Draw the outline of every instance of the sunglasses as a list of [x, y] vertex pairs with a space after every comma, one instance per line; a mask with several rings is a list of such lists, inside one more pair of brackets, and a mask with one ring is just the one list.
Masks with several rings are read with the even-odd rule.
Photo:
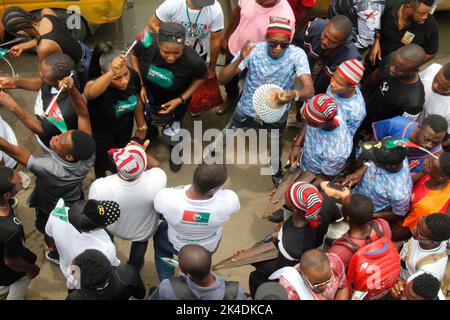
[[271, 48], [277, 48], [279, 46], [283, 49], [284, 49], [288, 48], [291, 43], [289, 42], [281, 42], [269, 41], [268, 43]]
[[320, 292], [324, 290], [319, 290], [320, 287], [328, 285], [332, 280], [332, 276], [330, 274], [330, 277], [326, 280], [324, 281], [313, 285], [302, 271], [300, 271], [300, 273], [302, 277], [310, 288], [314, 291], [316, 292]]

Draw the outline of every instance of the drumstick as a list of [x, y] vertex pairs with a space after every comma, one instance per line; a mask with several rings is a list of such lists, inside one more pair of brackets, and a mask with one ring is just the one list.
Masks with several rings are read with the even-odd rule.
[[[48, 115], [48, 113], [51, 109], [61, 93], [63, 89], [64, 88], [60, 88], [57, 94], [53, 100], [52, 98], [52, 100], [47, 108], [45, 112], [46, 115]], [[74, 76], [73, 75], [73, 71], [72, 70], [69, 76], [70, 77]]]

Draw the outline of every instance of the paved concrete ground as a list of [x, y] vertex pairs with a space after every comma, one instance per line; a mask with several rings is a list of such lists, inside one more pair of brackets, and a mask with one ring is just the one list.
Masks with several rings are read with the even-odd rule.
[[[219, 249], [213, 257], [213, 264], [228, 257], [239, 249], [248, 248], [266, 235], [273, 232], [274, 224], [260, 219], [267, 202], [268, 193], [273, 189], [270, 177], [260, 175], [260, 165], [234, 165], [229, 167], [230, 177], [225, 186], [237, 192], [241, 202], [241, 209], [225, 226], [222, 240]], [[20, 202], [17, 212], [24, 222], [27, 238], [27, 246], [38, 255], [38, 264], [41, 268], [41, 273], [32, 283], [27, 294], [27, 299], [64, 299], [66, 295], [65, 283], [59, 267], [52, 265], [42, 257], [43, 243], [42, 237], [34, 228], [34, 211], [26, 206], [26, 199], [34, 186], [33, 182], [29, 189], [18, 196]], [[111, 40], [118, 48], [123, 48], [125, 43], [130, 45], [136, 33], [143, 28], [149, 16], [153, 13], [158, 1], [136, 0], [134, 8], [126, 11], [122, 19], [118, 23], [100, 27], [95, 36], [88, 39], [91, 44], [98, 40]], [[151, 145], [149, 151], [161, 161], [162, 167], [168, 175], [168, 186], [175, 186], [190, 183], [195, 165], [184, 165], [180, 172], [175, 174], [170, 171], [168, 164], [169, 155], [166, 147], [155, 140]], [[0, 109], [0, 114], [13, 128], [16, 133], [20, 145], [29, 150], [34, 154], [40, 154], [40, 148], [34, 136], [6, 110]], [[449, 61], [449, 51], [448, 36], [450, 32], [449, 14], [438, 15], [441, 26], [441, 50], [436, 60], [442, 63]], [[17, 73], [21, 76], [30, 76], [37, 75], [36, 57], [31, 54], [27, 54], [12, 62]], [[157, 285], [158, 281], [154, 267], [153, 250], [151, 242], [146, 255], [146, 261], [142, 274], [146, 286]], [[248, 274], [253, 269], [249, 266], [221, 271], [217, 273], [229, 279], [238, 280], [247, 292], [248, 290]], [[223, 128], [228, 121], [230, 114], [220, 117], [211, 111], [200, 116], [204, 130], [210, 128]], [[34, 102], [36, 94], [20, 90], [15, 90], [10, 93], [27, 112], [33, 112]], [[122, 262], [126, 262], [129, 251], [130, 243], [126, 241], [116, 240], [118, 255]], [[0, 61], [0, 76], [10, 76], [10, 71], [6, 64]], [[296, 133], [296, 129], [288, 129], [284, 136], [284, 141], [291, 140]], [[84, 183], [86, 193], [94, 178], [91, 171]], [[193, 126], [193, 119], [187, 114], [185, 124], [190, 130]], [[290, 143], [284, 143], [283, 159], [286, 159]]]

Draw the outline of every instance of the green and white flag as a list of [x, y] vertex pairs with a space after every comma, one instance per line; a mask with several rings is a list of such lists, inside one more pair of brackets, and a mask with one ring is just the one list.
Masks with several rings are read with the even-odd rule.
[[174, 260], [176, 259], [170, 258], [161, 257], [160, 259], [168, 266], [175, 268], [177, 268], [179, 265], [178, 261]]
[[4, 58], [6, 57], [8, 53], [8, 49], [6, 49], [0, 48], [0, 58]]
[[68, 214], [69, 208], [65, 206], [65, 203], [63, 199], [59, 199], [55, 208], [52, 210], [51, 215], [52, 215], [61, 220], [67, 222], [69, 221], [68, 216]]

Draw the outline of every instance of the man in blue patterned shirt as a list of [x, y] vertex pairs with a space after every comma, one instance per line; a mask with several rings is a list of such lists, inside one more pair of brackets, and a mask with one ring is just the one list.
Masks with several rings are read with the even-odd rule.
[[322, 180], [329, 180], [340, 173], [351, 153], [352, 147], [352, 138], [350, 135], [346, 124], [342, 117], [338, 115], [338, 109], [336, 103], [333, 98], [325, 94], [320, 94], [315, 96], [306, 103], [301, 112], [302, 116], [307, 122], [305, 135], [303, 128], [298, 135], [293, 147], [290, 158], [292, 164], [299, 159], [303, 138], [304, 142], [301, 154], [300, 167], [317, 175], [314, 185], [318, 185]]
[[[305, 52], [301, 49], [290, 44], [292, 32], [288, 19], [271, 17], [266, 36], [266, 42], [260, 42], [253, 46], [247, 42], [233, 61], [219, 73], [219, 82], [222, 86], [227, 83], [235, 76], [247, 69], [242, 95], [229, 123], [225, 129], [252, 128], [261, 128], [269, 130], [271, 137], [271, 141], [277, 140], [280, 151], [278, 157], [271, 157], [271, 163], [274, 170], [274, 184], [281, 180], [282, 172], [279, 159], [281, 155], [281, 135], [286, 126], [289, 103], [293, 101], [303, 101], [313, 96], [314, 92], [311, 74]], [[257, 88], [265, 84], [276, 84], [286, 91], [284, 100], [277, 99], [279, 104], [287, 104], [284, 114], [278, 122], [272, 123], [266, 123], [258, 118], [252, 102], [253, 96]], [[209, 163], [212, 156], [220, 149], [216, 142], [207, 147], [205, 158]], [[293, 76], [297, 76], [302, 86], [302, 90], [292, 90]], [[223, 137], [225, 141], [229, 138], [226, 133], [231, 130], [224, 130]]]
[[366, 115], [365, 104], [364, 98], [358, 86], [359, 83], [364, 73], [364, 66], [361, 61], [354, 59], [350, 59], [340, 64], [336, 71], [331, 78], [330, 85], [327, 90], [327, 94], [335, 99], [340, 113], [345, 120], [351, 136], [353, 138]]
[[373, 218], [381, 218], [392, 221], [404, 216], [408, 212], [413, 184], [406, 157], [408, 152], [405, 148], [392, 146], [393, 138], [386, 138], [381, 141], [364, 143], [362, 147], [362, 159], [366, 160], [363, 166], [354, 173], [348, 176], [343, 184], [350, 187], [356, 185], [354, 192], [365, 195], [373, 201], [374, 207], [374, 214]]

